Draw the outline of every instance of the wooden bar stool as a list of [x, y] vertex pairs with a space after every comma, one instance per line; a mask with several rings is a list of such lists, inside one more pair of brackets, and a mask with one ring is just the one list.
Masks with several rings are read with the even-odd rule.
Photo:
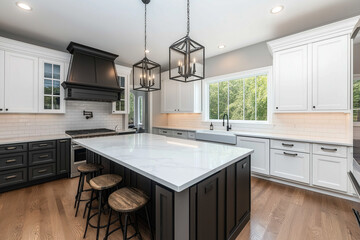
[[92, 174], [95, 175], [96, 173], [100, 173], [103, 168], [103, 166], [98, 164], [89, 163], [83, 164], [77, 167], [78, 172], [80, 172], [80, 174], [77, 191], [75, 198], [74, 208], [76, 208], [75, 218], [77, 215], [79, 207], [81, 201], [88, 201], [88, 199], [81, 199], [82, 192], [86, 191], [90, 191], [88, 190], [83, 190], [85, 178], [88, 174]]
[[[107, 191], [119, 185], [119, 184], [122, 180], [122, 177], [118, 175], [114, 174], [105, 174], [92, 178], [89, 183], [92, 189], [89, 205], [87, 219], [86, 226], [84, 234], [85, 239], [88, 227], [89, 226], [90, 226], [97, 229], [97, 235], [96, 239], [100, 238], [99, 237], [99, 232], [100, 228], [104, 228], [108, 225], [100, 226], [101, 213], [102, 214], [103, 203], [107, 203], [106, 195], [103, 195], [103, 191]], [[92, 215], [90, 215], [92, 208], [92, 204], [94, 199], [93, 194], [94, 196], [95, 191], [97, 191], [98, 201], [98, 212], [97, 212]], [[97, 226], [93, 225], [89, 222], [91, 218], [92, 218], [97, 215], [98, 215], [98, 217]], [[104, 197], [105, 201], [102, 201]]]
[[[108, 203], [110, 207], [110, 212], [107, 227], [106, 234], [104, 239], [107, 240], [108, 236], [119, 229], [122, 229], [123, 233], [123, 240], [127, 240], [139, 235], [139, 239], [142, 239], [141, 234], [138, 227], [136, 212], [141, 209], [145, 209], [146, 216], [152, 240], [153, 236], [147, 206], [149, 198], [142, 190], [136, 188], [130, 187], [124, 187], [114, 192], [109, 196]], [[109, 229], [111, 224], [111, 218], [113, 209], [118, 213], [118, 219], [120, 223], [120, 227], [113, 230], [109, 233]], [[134, 234], [128, 238], [127, 235], [127, 229], [128, 225], [133, 225], [135, 230]], [[135, 218], [134, 224], [130, 222], [129, 214], [134, 214]], [[124, 214], [125, 221], [124, 225], [122, 224], [121, 215]]]

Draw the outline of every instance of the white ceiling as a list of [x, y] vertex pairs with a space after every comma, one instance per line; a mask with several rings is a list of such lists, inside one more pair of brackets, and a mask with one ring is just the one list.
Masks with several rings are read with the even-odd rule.
[[[23, 0], [34, 8], [30, 13], [18, 8], [15, 3], [21, 0], [0, 0], [0, 34], [18, 39], [64, 51], [69, 43], [73, 41], [118, 54], [117, 62], [129, 66], [143, 57], [144, 19], [144, 8], [141, 0]], [[301, 31], [360, 14], [360, 0], [191, 0], [191, 37], [206, 47], [206, 58], [239, 48]], [[151, 51], [149, 55], [150, 59], [166, 66], [168, 61], [168, 46], [186, 34], [186, 0], [152, 0], [148, 7], [148, 47]], [[270, 13], [270, 9], [277, 5], [285, 5], [284, 11], [276, 15]], [[218, 44], [226, 44], [226, 49], [218, 49]]]

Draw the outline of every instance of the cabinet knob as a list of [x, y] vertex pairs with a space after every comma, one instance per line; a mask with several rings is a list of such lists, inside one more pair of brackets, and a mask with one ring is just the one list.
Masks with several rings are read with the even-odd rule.
[[8, 108], [4, 109], [7, 111], [8, 111]]
[[315, 109], [315, 106], [312, 107]]
[[0, 107], [0, 111], [3, 111], [2, 107], [1, 109]]
[[278, 109], [278, 107], [275, 108]]

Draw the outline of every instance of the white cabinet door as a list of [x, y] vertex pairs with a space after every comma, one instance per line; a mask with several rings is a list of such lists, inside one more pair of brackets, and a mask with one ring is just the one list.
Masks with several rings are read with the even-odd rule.
[[308, 111], [308, 47], [306, 45], [277, 52], [274, 55], [274, 60], [275, 94], [274, 92], [275, 100], [275, 111], [279, 112], [284, 111]]
[[309, 154], [289, 151], [270, 149], [270, 173], [271, 175], [291, 180], [309, 184], [310, 183], [309, 176], [310, 169], [309, 158]]
[[313, 185], [318, 186], [324, 187], [336, 190], [343, 191], [347, 191], [347, 158], [341, 158], [326, 156], [317, 155], [313, 155]]
[[39, 59], [39, 113], [65, 113], [65, 109], [64, 90], [60, 83], [65, 82], [65, 63], [48, 59]]
[[350, 98], [348, 93], [350, 88], [349, 86], [350, 72], [349, 74], [350, 68], [349, 64], [350, 59], [349, 42], [348, 36], [343, 36], [334, 38], [314, 43], [313, 48], [313, 110], [347, 110], [348, 108]]
[[5, 105], [6, 112], [19, 113], [34, 113], [38, 111], [38, 58], [18, 53], [6, 52], [5, 55]]
[[237, 146], [240, 147], [245, 148], [252, 149], [255, 151], [254, 152], [251, 156], [251, 171], [257, 173], [268, 175], [269, 175], [269, 164], [270, 166], [269, 157], [269, 139], [254, 138], [242, 137], [238, 137], [237, 140]]
[[179, 104], [179, 112], [194, 112], [194, 88], [195, 82], [190, 82], [188, 83], [180, 83], [178, 84], [179, 88], [179, 100], [178, 98]]
[[167, 80], [163, 81], [163, 88], [162, 93], [163, 91], [163, 97], [162, 101], [163, 105], [163, 111], [167, 113], [174, 113], [179, 111], [179, 82], [171, 80]]
[[5, 89], [5, 53], [4, 51], [0, 51], [0, 113], [4, 112], [5, 110], [5, 95], [4, 97]]

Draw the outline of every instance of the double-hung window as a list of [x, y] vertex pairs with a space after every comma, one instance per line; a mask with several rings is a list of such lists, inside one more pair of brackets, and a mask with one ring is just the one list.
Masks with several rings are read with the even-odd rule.
[[271, 80], [271, 67], [268, 67], [239, 73], [214, 77], [205, 81], [205, 120], [210, 121], [222, 120], [224, 115], [227, 114], [230, 120], [238, 122], [268, 122], [269, 120], [269, 84]]

